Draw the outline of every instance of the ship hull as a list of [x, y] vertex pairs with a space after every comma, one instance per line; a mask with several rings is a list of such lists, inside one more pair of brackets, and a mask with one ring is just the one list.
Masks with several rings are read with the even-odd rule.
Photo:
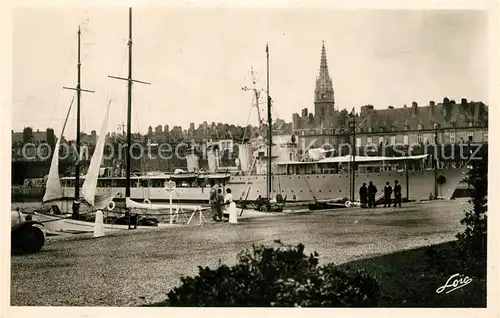
[[[377, 187], [379, 192], [383, 191], [384, 184], [389, 181], [392, 186], [397, 179], [402, 187], [402, 197], [411, 200], [428, 200], [430, 196], [434, 196], [435, 175], [439, 179], [436, 196], [447, 199], [451, 198], [460, 181], [466, 175], [468, 168], [455, 168], [453, 169], [425, 170], [402, 172], [356, 173], [354, 200], [359, 200], [359, 188], [364, 181], [367, 185], [370, 180]], [[273, 194], [280, 193], [287, 202], [308, 202], [315, 199], [324, 200], [347, 197], [351, 198], [351, 189], [350, 174], [318, 174], [296, 175], [276, 175], [272, 177]], [[267, 176], [257, 175], [259, 176], [232, 176], [224, 186], [232, 190], [233, 199], [246, 201], [255, 201], [259, 196], [267, 198]], [[172, 196], [172, 202], [199, 203], [208, 203], [210, 188], [194, 187], [177, 187]], [[169, 193], [163, 188], [149, 188], [131, 187], [131, 200], [142, 201], [146, 199], [153, 201], [170, 201]], [[118, 193], [114, 200], [125, 200], [125, 188], [110, 188]], [[65, 198], [72, 198], [74, 194], [74, 188], [64, 188]], [[97, 194], [109, 193], [110, 187], [105, 188], [97, 188]]]

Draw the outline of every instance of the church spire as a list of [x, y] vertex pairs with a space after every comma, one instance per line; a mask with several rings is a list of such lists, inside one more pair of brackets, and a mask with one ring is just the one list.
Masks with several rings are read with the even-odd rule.
[[333, 87], [332, 80], [329, 74], [325, 45], [323, 40], [322, 45], [319, 76], [316, 80], [315, 97], [315, 112], [317, 116], [323, 117], [329, 113], [333, 112], [334, 108], [334, 92]]
[[322, 47], [320, 65], [320, 73], [319, 78], [320, 78], [332, 81], [329, 75], [327, 59], [326, 54], [326, 50], [324, 41], [322, 41]]

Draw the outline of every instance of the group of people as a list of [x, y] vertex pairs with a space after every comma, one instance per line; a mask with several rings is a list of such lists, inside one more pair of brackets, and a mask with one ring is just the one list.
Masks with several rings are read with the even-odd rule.
[[224, 196], [222, 189], [216, 185], [214, 185], [211, 190], [209, 199], [212, 212], [213, 220], [217, 222], [223, 221], [224, 212], [229, 213], [229, 223], [237, 223], [236, 207], [236, 203], [233, 201], [232, 196], [231, 189], [227, 188]]
[[[368, 186], [366, 186], [366, 183], [363, 183], [359, 190], [360, 201], [363, 208], [373, 208], [377, 206], [377, 201], [376, 196], [378, 191], [376, 187], [371, 180]], [[383, 190], [383, 197], [384, 207], [390, 207], [392, 203], [392, 195], [394, 192], [394, 207], [398, 206], [401, 207], [402, 195], [402, 191], [401, 186], [396, 179], [394, 183], [394, 187], [393, 189], [388, 181]]]

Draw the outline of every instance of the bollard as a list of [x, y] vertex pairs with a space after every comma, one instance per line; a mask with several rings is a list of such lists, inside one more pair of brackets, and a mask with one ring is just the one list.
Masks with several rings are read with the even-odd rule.
[[104, 231], [103, 212], [100, 210], [99, 209], [96, 213], [95, 220], [95, 224], [93, 236], [95, 238], [105, 236]]

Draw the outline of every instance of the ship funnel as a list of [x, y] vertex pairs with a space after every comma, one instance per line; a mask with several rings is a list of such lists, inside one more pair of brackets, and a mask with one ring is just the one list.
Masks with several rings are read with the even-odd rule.
[[197, 155], [193, 153], [189, 154], [188, 154], [186, 158], [187, 162], [187, 168], [188, 172], [194, 172], [199, 171], [199, 159]]
[[217, 160], [215, 152], [214, 153], [213, 149], [209, 149], [208, 151], [207, 149], [207, 154], [208, 168], [209, 172], [214, 173], [216, 172], [217, 166]]
[[250, 167], [251, 169], [252, 156], [252, 152], [249, 145], [240, 144], [239, 147], [239, 153], [238, 157], [240, 166], [241, 167], [241, 171], [246, 172], [244, 173], [249, 172]]

